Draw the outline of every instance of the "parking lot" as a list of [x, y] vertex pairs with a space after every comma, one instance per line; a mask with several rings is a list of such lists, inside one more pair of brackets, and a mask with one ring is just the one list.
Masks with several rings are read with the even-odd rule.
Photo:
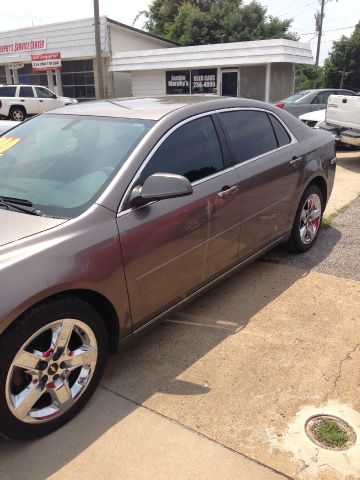
[[0, 476], [2, 480], [60, 478], [155, 479], [263, 479], [282, 478], [351, 479], [360, 478], [360, 439], [347, 453], [324, 450], [311, 443], [302, 428], [308, 417], [318, 412], [329, 413], [349, 419], [354, 429], [360, 431], [360, 331], [359, 327], [360, 309], [360, 198], [360, 153], [340, 152], [334, 192], [326, 213], [327, 217], [351, 202], [350, 206], [333, 220], [331, 228], [323, 229], [314, 250], [300, 256], [291, 255], [277, 249], [244, 269], [179, 312], [169, 317], [134, 345], [111, 358], [100, 388], [90, 403], [75, 420], [51, 436], [29, 443], [0, 441]]

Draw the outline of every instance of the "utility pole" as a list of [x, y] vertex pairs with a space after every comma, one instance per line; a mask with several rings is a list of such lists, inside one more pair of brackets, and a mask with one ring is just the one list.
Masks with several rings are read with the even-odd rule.
[[317, 47], [316, 56], [316, 60], [315, 64], [317, 68], [319, 64], [319, 59], [321, 43], [322, 31], [324, 14], [325, 0], [318, 0], [321, 1], [321, 7], [320, 14], [318, 11], [315, 15], [316, 25], [316, 30], [318, 33]]
[[103, 71], [103, 67], [101, 47], [100, 27], [99, 4], [99, 0], [94, 0], [94, 18], [95, 34], [96, 56], [97, 73], [98, 81], [98, 95], [100, 99], [104, 99], [104, 88]]

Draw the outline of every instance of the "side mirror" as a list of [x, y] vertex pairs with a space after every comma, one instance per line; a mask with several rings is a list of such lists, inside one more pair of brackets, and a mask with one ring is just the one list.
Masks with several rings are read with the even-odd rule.
[[134, 188], [131, 194], [131, 200], [132, 204], [139, 204], [143, 201], [148, 202], [163, 199], [180, 197], [192, 194], [193, 190], [191, 185], [188, 179], [180, 175], [165, 173], [155, 173], [148, 177], [142, 186], [138, 186]]
[[55, 99], [57, 98], [57, 95], [55, 94], [53, 94], [52, 98]]

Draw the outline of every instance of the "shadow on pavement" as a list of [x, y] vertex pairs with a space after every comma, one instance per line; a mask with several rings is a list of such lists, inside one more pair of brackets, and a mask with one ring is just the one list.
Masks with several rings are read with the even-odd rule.
[[[208, 292], [180, 311], [171, 315], [130, 347], [123, 350], [110, 358], [102, 383], [104, 388], [135, 402], [117, 402], [118, 398], [114, 394], [114, 404], [105, 408], [101, 399], [102, 391], [98, 391], [88, 405], [77, 417], [64, 427], [50, 436], [29, 443], [0, 440], [0, 480], [11, 480], [24, 478], [24, 471], [28, 480], [42, 480], [50, 476], [77, 456], [113, 426], [129, 415], [141, 404], [158, 392], [173, 395], [202, 395], [211, 391], [205, 377], [199, 385], [176, 378], [205, 356], [228, 337], [245, 329], [254, 315], [283, 293], [298, 280], [309, 273], [303, 269], [281, 268], [275, 263], [289, 263], [290, 256], [278, 249], [269, 253], [265, 258], [250, 265]], [[342, 235], [333, 228], [333, 233], [328, 237], [326, 231], [321, 233], [318, 243], [313, 252], [297, 257], [296, 266], [303, 264], [308, 269], [321, 262], [329, 255]], [[271, 318], [269, 318], [269, 329], [271, 329]]]
[[338, 149], [337, 154], [337, 164], [347, 170], [357, 173], [360, 173], [360, 150], [355, 151], [343, 150], [339, 151]]

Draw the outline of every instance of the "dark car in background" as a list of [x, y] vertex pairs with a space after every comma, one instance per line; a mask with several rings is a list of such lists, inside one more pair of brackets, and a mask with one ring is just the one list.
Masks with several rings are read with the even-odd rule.
[[297, 117], [305, 113], [318, 110], [326, 109], [328, 99], [330, 95], [354, 95], [354, 91], [343, 89], [311, 89], [297, 92], [276, 103], [276, 106], [287, 111]]
[[71, 419], [87, 402], [99, 383], [109, 351], [234, 271], [280, 243], [295, 252], [304, 252], [313, 246], [317, 238], [324, 209], [331, 193], [335, 171], [334, 141], [328, 133], [310, 128], [284, 110], [258, 101], [200, 96], [195, 95], [91, 102], [57, 109], [23, 123], [0, 139], [0, 434], [17, 439], [31, 439], [50, 433]]

